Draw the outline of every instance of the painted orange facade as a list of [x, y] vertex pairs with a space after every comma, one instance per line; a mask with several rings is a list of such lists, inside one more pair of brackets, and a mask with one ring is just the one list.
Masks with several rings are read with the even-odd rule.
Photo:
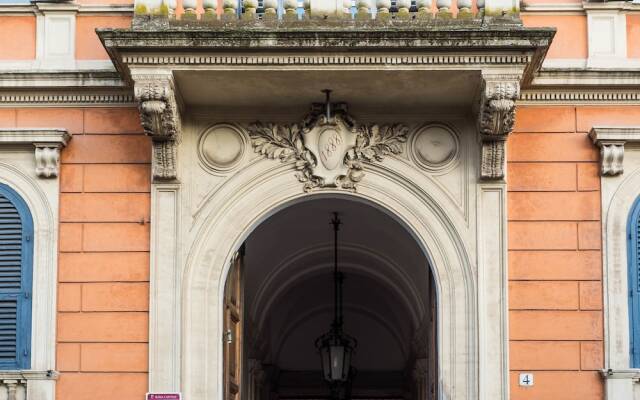
[[[522, 105], [517, 108], [515, 129], [508, 139], [507, 185], [508, 189], [509, 325], [510, 400], [604, 400], [604, 384], [599, 371], [604, 367], [604, 341], [601, 202], [598, 147], [587, 136], [592, 127], [602, 125], [640, 125], [640, 105], [618, 106], [561, 105]], [[56, 388], [57, 400], [142, 400], [148, 386], [148, 343], [151, 141], [143, 132], [136, 107], [98, 107], [0, 108], [0, 128], [58, 127], [67, 129], [74, 137], [62, 152], [60, 178], [58, 299], [57, 304], [57, 369], [61, 372]], [[522, 13], [525, 26], [558, 28], [547, 59], [588, 59], [588, 21], [586, 15], [542, 15], [538, 13]], [[36, 16], [0, 15], [0, 60], [33, 60], [36, 56]], [[77, 15], [74, 53], [77, 60], [109, 60], [94, 30], [100, 27], [130, 27], [131, 15]], [[640, 59], [640, 10], [626, 15], [627, 58]], [[519, 372], [535, 371], [536, 386], [525, 389], [517, 384]], [[81, 5], [132, 4], [131, 0], [79, 0]]]

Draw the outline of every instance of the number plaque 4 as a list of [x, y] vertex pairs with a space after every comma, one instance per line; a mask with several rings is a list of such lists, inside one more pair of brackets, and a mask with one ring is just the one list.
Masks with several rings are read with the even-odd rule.
[[532, 373], [521, 373], [519, 376], [519, 385], [522, 386], [533, 386], [534, 384], [534, 378]]

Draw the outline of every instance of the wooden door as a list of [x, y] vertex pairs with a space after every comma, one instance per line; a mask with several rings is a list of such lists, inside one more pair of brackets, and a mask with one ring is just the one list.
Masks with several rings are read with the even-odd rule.
[[243, 267], [244, 247], [243, 245], [233, 258], [231, 267], [225, 284], [224, 309], [224, 370], [225, 400], [241, 400], [242, 377], [243, 341], [243, 299], [244, 295], [243, 274]]

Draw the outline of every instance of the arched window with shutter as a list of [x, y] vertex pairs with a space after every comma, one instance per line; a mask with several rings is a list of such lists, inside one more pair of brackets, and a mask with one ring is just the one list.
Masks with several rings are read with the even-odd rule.
[[4, 184], [0, 184], [0, 369], [5, 370], [30, 368], [31, 323], [33, 240], [33, 222], [29, 209], [23, 199], [13, 190]]
[[628, 271], [629, 291], [629, 314], [631, 331], [630, 336], [631, 368], [640, 368], [640, 197], [634, 203], [631, 212], [628, 224], [628, 255], [629, 267]]

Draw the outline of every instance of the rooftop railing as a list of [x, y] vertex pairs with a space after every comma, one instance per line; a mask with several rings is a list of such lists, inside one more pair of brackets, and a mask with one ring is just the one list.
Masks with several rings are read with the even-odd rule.
[[518, 0], [135, 0], [135, 16], [165, 17], [171, 20], [188, 22], [193, 21], [299, 21], [307, 19], [323, 19], [371, 21], [423, 19], [476, 19], [488, 16], [517, 16], [519, 11]]

